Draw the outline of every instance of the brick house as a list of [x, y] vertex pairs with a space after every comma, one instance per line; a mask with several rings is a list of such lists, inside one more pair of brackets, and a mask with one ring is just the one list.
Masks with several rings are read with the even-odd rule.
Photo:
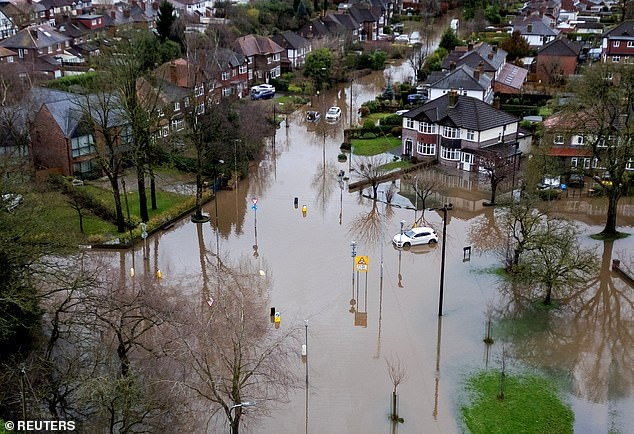
[[634, 21], [625, 21], [604, 33], [602, 37], [602, 58], [603, 62], [620, 63], [634, 63]]
[[36, 75], [40, 75], [47, 79], [57, 78], [61, 77], [61, 62], [55, 56], [63, 56], [66, 50], [70, 45], [70, 38], [61, 34], [51, 27], [46, 25], [37, 25], [27, 27], [16, 34], [4, 40], [0, 41], [0, 46], [16, 52], [17, 56], [15, 60], [24, 64], [31, 71]]
[[561, 37], [549, 42], [539, 49], [534, 63], [536, 78], [541, 82], [549, 85], [562, 84], [566, 81], [568, 77], [576, 72], [578, 58], [581, 48], [577, 43], [569, 40], [565, 37]]
[[284, 51], [282, 47], [269, 38], [257, 35], [247, 35], [238, 38], [234, 41], [233, 48], [236, 52], [240, 53], [246, 57], [248, 65], [248, 79], [250, 84], [261, 83], [268, 83], [272, 79], [278, 78], [281, 74], [281, 56]]
[[521, 154], [520, 145], [519, 119], [505, 112], [498, 110], [478, 99], [458, 94], [453, 91], [404, 114], [402, 133], [402, 155], [424, 160], [438, 160], [440, 164], [451, 166], [467, 171], [478, 171], [480, 167], [479, 161], [482, 150], [491, 151], [506, 158], [516, 158]]

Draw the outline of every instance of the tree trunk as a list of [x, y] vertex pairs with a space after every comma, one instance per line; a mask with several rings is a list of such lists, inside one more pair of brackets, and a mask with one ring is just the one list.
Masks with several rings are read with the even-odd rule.
[[156, 186], [155, 183], [155, 175], [153, 171], [151, 171], [150, 174], [150, 183], [151, 203], [151, 209], [153, 210], [157, 210]]
[[149, 221], [149, 217], [147, 203], [147, 197], [145, 185], [145, 175], [143, 167], [137, 167], [137, 179], [139, 199], [140, 217], [142, 222], [146, 222]]
[[544, 300], [544, 304], [546, 305], [550, 305], [551, 303], [552, 288], [550, 285], [547, 289], [546, 296]]
[[397, 400], [397, 395], [396, 391], [393, 391], [392, 396], [392, 419], [393, 421], [397, 421], [398, 419]]
[[613, 186], [608, 193], [608, 205], [606, 223], [604, 228], [601, 233], [608, 235], [615, 235], [617, 231], [616, 230], [617, 208], [618, 202], [620, 198], [620, 194], [618, 190], [621, 187]]
[[122, 234], [125, 230], [125, 218], [123, 213], [120, 192], [119, 188], [118, 177], [113, 176], [109, 178], [111, 184], [115, 206], [116, 217], [117, 231]]
[[195, 218], [197, 219], [201, 219], [202, 217], [202, 212], [201, 208], [202, 202], [202, 177], [199, 169], [196, 175], [196, 211]]
[[498, 182], [496, 181], [491, 180], [491, 197], [490, 204], [493, 205], [496, 203], [496, 196], [498, 184]]

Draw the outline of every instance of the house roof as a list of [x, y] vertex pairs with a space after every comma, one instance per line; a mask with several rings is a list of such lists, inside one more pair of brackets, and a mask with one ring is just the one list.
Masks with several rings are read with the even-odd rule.
[[65, 36], [58, 32], [50, 26], [46, 25], [32, 25], [20, 31], [16, 34], [10, 37], [0, 41], [0, 46], [17, 49], [38, 49], [48, 47], [58, 43], [64, 43], [70, 39], [69, 37]]
[[412, 118], [416, 120], [429, 122], [444, 125], [448, 125], [478, 131], [485, 131], [497, 127], [510, 124], [518, 121], [518, 118], [507, 113], [499, 110], [476, 98], [462, 95], [455, 95], [456, 99], [456, 103], [452, 108], [450, 105], [450, 98], [454, 96], [448, 93], [436, 99], [429, 101], [421, 106], [406, 113], [404, 117]]
[[461, 89], [478, 91], [482, 91], [491, 87], [491, 78], [483, 74], [479, 75], [478, 79], [475, 78], [477, 69], [472, 68], [467, 65], [461, 65], [449, 72], [445, 72], [443, 76], [434, 82], [429, 82], [430, 87], [438, 89]]
[[538, 51], [538, 55], [543, 55], [561, 57], [561, 56], [572, 57], [577, 57], [581, 51], [581, 47], [576, 43], [569, 40], [566, 36], [561, 38], [557, 38], [541, 47]]
[[470, 50], [466, 46], [457, 47], [442, 61], [442, 69], [451, 69], [453, 65], [460, 65], [465, 64], [474, 69], [481, 68], [485, 72], [496, 72], [506, 61], [507, 52], [494, 47], [487, 43], [479, 43]]
[[269, 55], [284, 52], [283, 48], [269, 38], [257, 35], [245, 35], [247, 36], [240, 37], [235, 40], [234, 46], [236, 50], [248, 57], [259, 55]]
[[528, 70], [524, 68], [511, 64], [505, 64], [500, 72], [496, 78], [496, 82], [515, 89], [521, 89], [525, 81], [528, 74]]
[[559, 34], [558, 30], [552, 28], [548, 25], [541, 19], [539, 17], [530, 19], [527, 17], [523, 17], [527, 19], [513, 21], [513, 30], [518, 31], [523, 35], [550, 36], [555, 36]]
[[634, 21], [626, 21], [621, 23], [613, 28], [605, 32], [603, 35], [604, 38], [623, 37], [629, 37], [634, 38]]
[[349, 8], [349, 12], [356, 21], [360, 23], [367, 22], [375, 22], [379, 20], [379, 16], [370, 9], [363, 5], [355, 4]]
[[282, 47], [289, 49], [296, 49], [305, 48], [310, 46], [310, 42], [306, 39], [294, 32], [290, 31], [286, 31], [272, 37], [273, 41]]
[[338, 24], [342, 27], [352, 32], [358, 30], [359, 25], [352, 15], [347, 13], [332, 13], [328, 14], [327, 18]]

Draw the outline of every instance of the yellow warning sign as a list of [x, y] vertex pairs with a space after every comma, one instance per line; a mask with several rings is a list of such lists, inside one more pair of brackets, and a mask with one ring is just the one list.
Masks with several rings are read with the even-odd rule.
[[368, 256], [355, 256], [355, 267], [357, 271], [362, 272], [368, 272], [369, 261]]

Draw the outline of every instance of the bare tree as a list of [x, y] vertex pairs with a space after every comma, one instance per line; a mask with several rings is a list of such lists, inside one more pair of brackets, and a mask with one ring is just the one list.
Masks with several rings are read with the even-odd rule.
[[373, 199], [377, 201], [377, 194], [378, 186], [386, 172], [385, 166], [388, 162], [387, 158], [382, 156], [373, 156], [369, 157], [359, 158], [355, 160], [354, 169], [360, 178], [372, 187], [373, 195]]
[[488, 179], [489, 179], [491, 188], [491, 197], [490, 204], [495, 206], [498, 187], [505, 180], [513, 176], [516, 166], [515, 161], [517, 160], [515, 155], [508, 156], [493, 150], [481, 149], [478, 152], [478, 163]]
[[424, 221], [424, 214], [427, 207], [427, 201], [434, 193], [439, 191], [442, 187], [442, 184], [433, 171], [428, 168], [426, 169], [422, 169], [413, 174], [411, 172], [403, 176], [405, 181], [412, 182], [417, 200], [421, 200], [421, 215], [418, 221], [414, 222], [418, 225], [419, 221]]
[[252, 411], [266, 415], [271, 405], [285, 401], [290, 390], [299, 386], [298, 378], [288, 366], [290, 358], [297, 355], [299, 328], [292, 325], [275, 328], [271, 322], [265, 302], [261, 297], [266, 291], [260, 276], [245, 269], [233, 271], [223, 267], [222, 292], [209, 304], [187, 306], [186, 317], [181, 318], [184, 326], [180, 327], [180, 350], [174, 352], [174, 356], [187, 372], [180, 383], [192, 392], [195, 398], [204, 400], [210, 422], [222, 425], [223, 421], [228, 422], [231, 434], [238, 434], [245, 406], [258, 405]]
[[406, 381], [407, 378], [405, 365], [398, 356], [395, 356], [390, 359], [385, 358], [388, 369], [388, 374], [393, 385], [392, 398], [392, 407], [391, 420], [395, 422], [403, 422], [403, 419], [399, 417], [397, 405], [397, 389], [400, 384]]

